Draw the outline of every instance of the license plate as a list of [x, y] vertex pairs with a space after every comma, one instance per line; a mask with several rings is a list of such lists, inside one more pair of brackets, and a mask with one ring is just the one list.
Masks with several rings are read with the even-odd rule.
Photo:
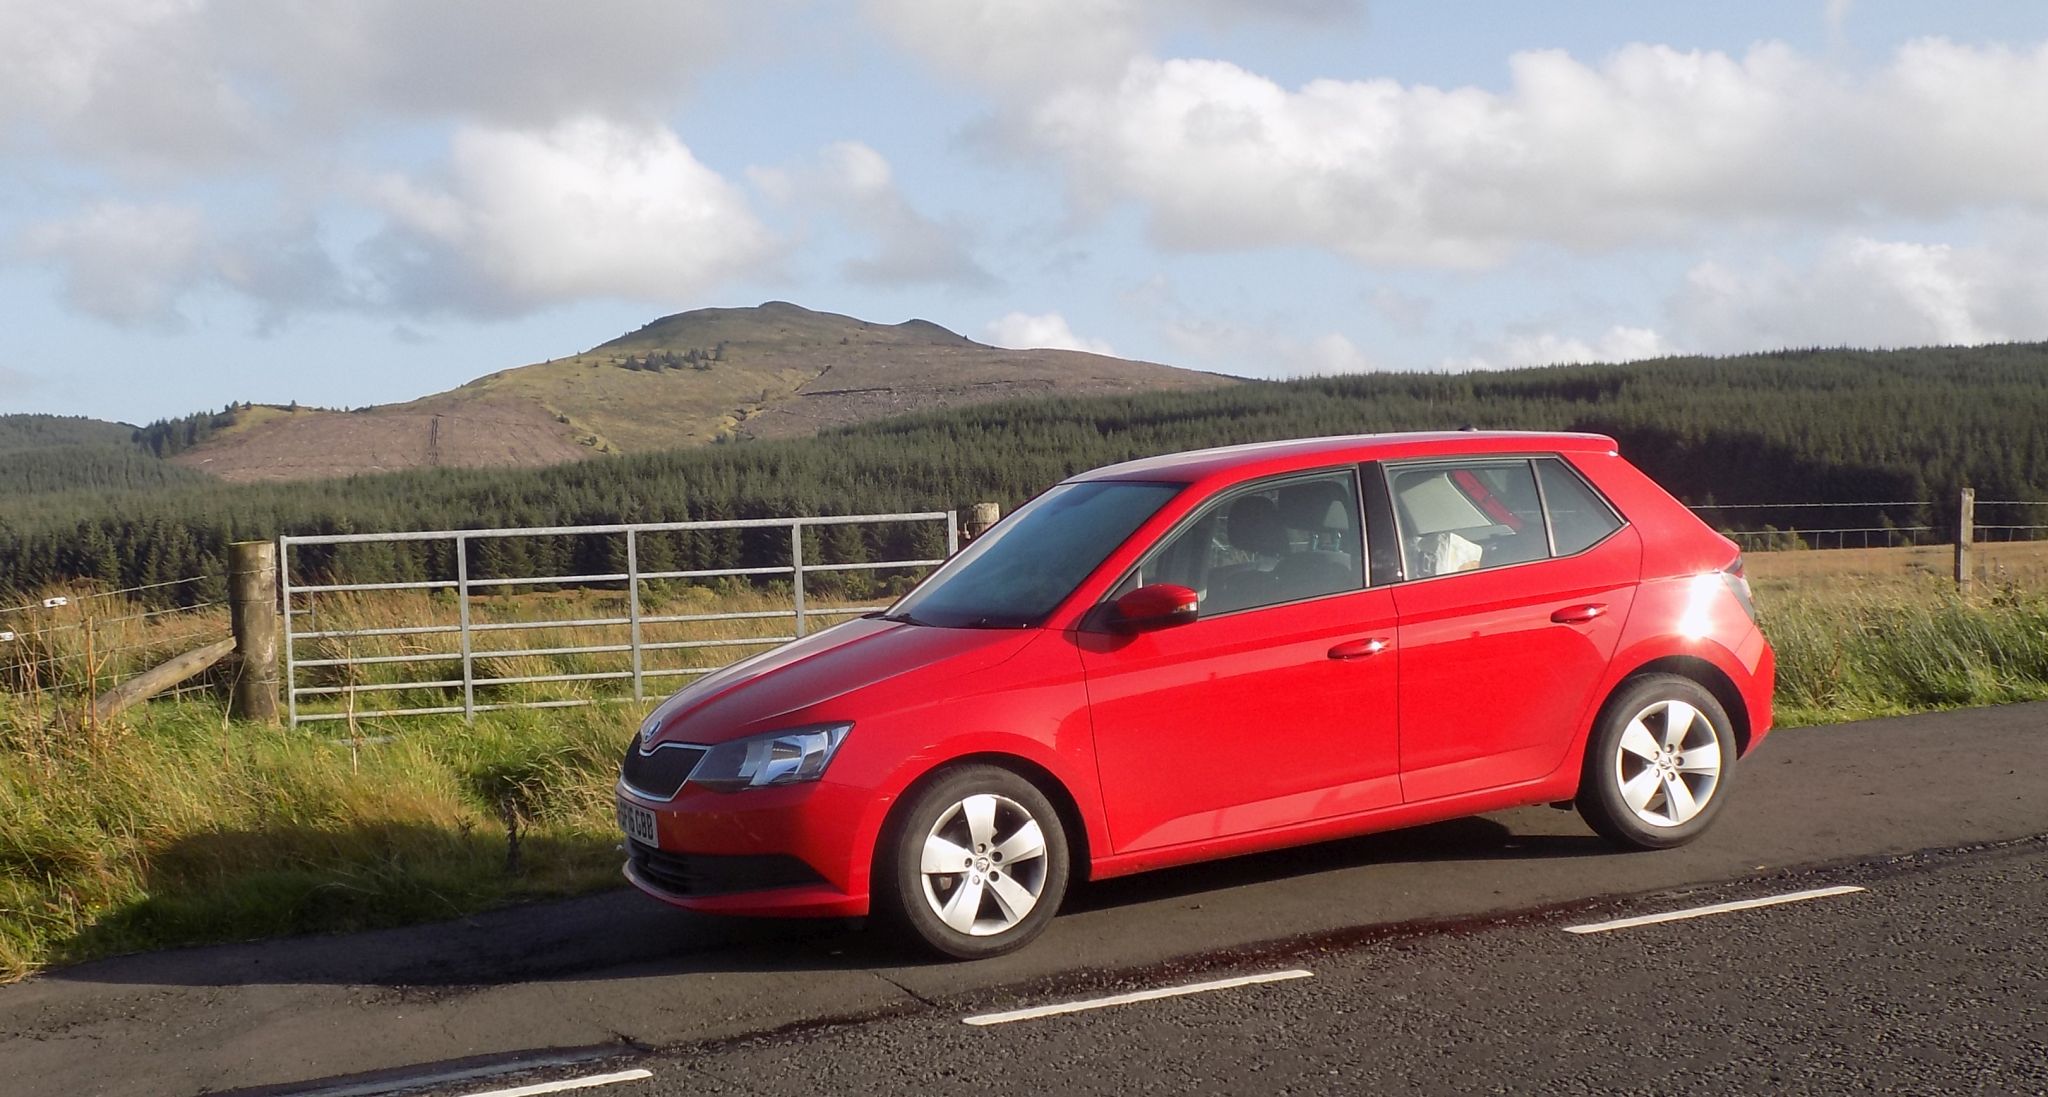
[[617, 817], [620, 828], [627, 837], [651, 847], [659, 847], [657, 822], [655, 813], [648, 809], [620, 798], [617, 802]]

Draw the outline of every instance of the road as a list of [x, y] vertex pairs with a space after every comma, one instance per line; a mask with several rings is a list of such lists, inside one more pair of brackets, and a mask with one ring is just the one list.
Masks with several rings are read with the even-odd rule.
[[[1015, 956], [966, 965], [915, 962], [844, 926], [711, 920], [682, 914], [624, 892], [408, 930], [155, 954], [74, 967], [0, 991], [0, 1074], [17, 1094], [284, 1092], [457, 1069], [500, 1070], [511, 1053], [567, 1052], [591, 1061], [548, 1076], [612, 1068], [623, 1051], [671, 1093], [682, 1063], [697, 1092], [823, 1090], [797, 1069], [831, 1046], [866, 1068], [831, 1083], [919, 1068], [963, 1086], [993, 1082], [992, 1070], [1078, 1070], [1057, 1085], [1143, 1090], [1151, 1078], [1222, 1091], [1243, 1089], [1255, 1064], [1304, 1091], [1334, 1091], [1343, 1078], [1428, 1091], [1456, 1065], [1464, 1092], [1548, 1061], [1558, 1088], [1630, 1089], [1612, 1072], [1696, 1029], [1683, 1063], [1764, 1063], [1795, 1080], [1829, 1060], [1889, 1062], [1868, 1033], [1903, 1032], [1960, 1072], [1974, 1063], [1946, 1033], [1972, 1014], [1941, 994], [1908, 995], [1916, 963], [2007, 954], [2034, 981], [1970, 984], [1987, 1002], [1983, 1029], [2013, 1055], [1997, 1071], [2040, 1062], [2041, 1032], [1995, 1010], [2001, 993], [2046, 1016], [2038, 952], [1999, 952], [2041, 935], [2012, 905], [2041, 899], [2039, 860], [2025, 844], [1988, 852], [1969, 849], [2048, 835], [2048, 703], [1780, 732], [1742, 766], [1715, 831], [1685, 850], [1615, 855], [1571, 814], [1538, 808], [1084, 887], [1041, 941]], [[1295, 966], [1314, 978], [1047, 1022], [999, 1035], [957, 1024], [961, 1013]], [[1868, 893], [1594, 941], [1558, 932], [1564, 922], [1880, 877]], [[1829, 991], [1827, 972], [1897, 972], [1864, 998]], [[1755, 954], [1739, 946], [1760, 926], [1818, 926], [1839, 917], [1868, 917], [1852, 926], [1788, 930]], [[1814, 1049], [1806, 1058], [1758, 1058], [1767, 1027]], [[1719, 1005], [1691, 1028], [1652, 1007], [1701, 998]], [[1642, 1093], [1684, 1088], [1669, 1073], [1645, 1076]], [[1890, 1008], [1899, 1028], [1868, 1028], [1865, 1020]], [[1121, 1082], [1104, 1059], [1123, 1047]], [[446, 1092], [475, 1092], [496, 1082], [469, 1081]], [[1918, 934], [1930, 916], [1947, 937]]]
[[[982, 1027], [964, 1026], [962, 1017], [1013, 1004], [1010, 994], [970, 996], [909, 1016], [547, 1073], [568, 1079], [632, 1066], [653, 1077], [596, 1091], [611, 1097], [735, 1094], [1064, 1093], [1476, 1094], [1514, 1092], [1629, 1094], [1827, 1093], [2048, 1094], [2048, 843], [2032, 841], [1987, 852], [1917, 858], [1905, 869], [1847, 869], [1817, 877], [1868, 890], [1789, 905], [1580, 937], [1561, 931], [1579, 919], [1555, 916], [1290, 956], [1307, 978]], [[1088, 993], [1129, 990], [1119, 980]]]

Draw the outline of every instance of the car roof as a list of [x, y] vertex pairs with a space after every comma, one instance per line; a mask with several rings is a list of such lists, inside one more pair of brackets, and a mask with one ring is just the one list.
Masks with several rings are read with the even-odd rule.
[[1443, 431], [1372, 434], [1281, 440], [1174, 453], [1110, 465], [1072, 476], [1068, 482], [1118, 480], [1192, 483], [1224, 475], [1237, 479], [1359, 461], [1507, 453], [1572, 452], [1615, 453], [1618, 445], [1610, 436], [1580, 433], [1498, 431]]

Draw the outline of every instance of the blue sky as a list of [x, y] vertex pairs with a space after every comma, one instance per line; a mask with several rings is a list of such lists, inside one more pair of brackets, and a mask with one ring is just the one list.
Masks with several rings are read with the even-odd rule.
[[1512, 3], [1327, 0], [898, 0], [750, 3], [313, 0], [0, 0], [0, 408], [146, 421], [242, 400], [352, 406], [411, 399], [498, 369], [578, 351], [675, 310], [780, 299], [886, 322], [922, 316], [989, 343], [1074, 347], [1258, 377], [1386, 369], [1455, 369], [1818, 345], [1891, 346], [2048, 339], [2048, 50], [2048, 8], [2032, 3]]

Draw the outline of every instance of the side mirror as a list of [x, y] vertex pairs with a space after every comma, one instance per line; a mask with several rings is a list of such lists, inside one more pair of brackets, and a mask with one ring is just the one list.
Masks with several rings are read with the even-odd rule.
[[1115, 600], [1111, 626], [1119, 631], [1128, 632], [1148, 631], [1190, 623], [1196, 620], [1199, 614], [1199, 596], [1195, 590], [1180, 585], [1161, 583], [1136, 588]]

